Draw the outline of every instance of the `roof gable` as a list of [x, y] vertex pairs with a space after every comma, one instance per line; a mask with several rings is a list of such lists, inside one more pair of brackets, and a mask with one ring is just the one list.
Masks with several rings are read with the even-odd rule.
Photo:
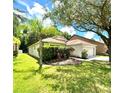
[[100, 42], [90, 39], [76, 35], [73, 35], [70, 40], [73, 40], [78, 39], [92, 44], [99, 45], [106, 45], [104, 43]]
[[61, 40], [56, 39], [51, 37], [52, 38], [48, 38], [42, 39], [43, 42], [52, 43], [65, 44], [65, 42]]
[[70, 41], [66, 42], [66, 45], [74, 45], [81, 44], [91, 46], [98, 46], [94, 44], [92, 44], [90, 43], [79, 39], [75, 39], [73, 40], [68, 40]]

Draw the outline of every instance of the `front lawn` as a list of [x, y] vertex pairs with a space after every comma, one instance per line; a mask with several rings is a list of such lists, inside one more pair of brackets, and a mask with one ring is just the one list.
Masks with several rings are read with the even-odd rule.
[[91, 62], [83, 62], [83, 63], [79, 65], [75, 65], [57, 66], [43, 66], [42, 72], [41, 74], [37, 73], [36, 72], [36, 71], [38, 68], [37, 60], [31, 57], [26, 54], [19, 54], [17, 58], [14, 58], [14, 63], [13, 61], [14, 67], [14, 93], [110, 93], [110, 87], [111, 83], [110, 72], [111, 71], [110, 66], [97, 61]]

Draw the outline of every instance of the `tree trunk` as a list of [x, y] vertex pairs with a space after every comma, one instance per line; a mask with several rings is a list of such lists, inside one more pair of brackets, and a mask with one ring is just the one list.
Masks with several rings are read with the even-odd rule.
[[[108, 49], [109, 59], [109, 63], [111, 66], [111, 42], [109, 42]], [[110, 39], [110, 41], [111, 41], [111, 40]]]
[[42, 39], [40, 39], [39, 45], [40, 43], [39, 48], [39, 63], [40, 67], [39, 65], [39, 71], [41, 71], [43, 62], [42, 61], [42, 48], [43, 46]]
[[109, 59], [109, 63], [111, 66], [111, 47], [110, 45], [108, 49]]
[[106, 45], [108, 49], [109, 59], [109, 63], [111, 66], [111, 34], [108, 40], [106, 40], [106, 39], [101, 37], [104, 42]]
[[109, 58], [109, 63], [111, 66], [111, 28], [109, 31], [109, 38], [108, 49], [109, 51], [108, 50]]

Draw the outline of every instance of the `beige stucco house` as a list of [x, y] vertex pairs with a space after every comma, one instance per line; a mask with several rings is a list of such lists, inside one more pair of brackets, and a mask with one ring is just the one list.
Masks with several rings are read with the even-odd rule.
[[73, 35], [69, 41], [77, 40], [81, 40], [82, 42], [86, 42], [90, 44], [96, 45], [96, 54], [105, 54], [106, 53], [108, 49], [106, 45], [104, 43], [100, 42], [90, 39], [76, 35]]
[[66, 43], [67, 46], [73, 48], [74, 50], [70, 52], [71, 56], [80, 57], [82, 56], [82, 51], [86, 50], [88, 55], [87, 58], [94, 57], [96, 56], [96, 46], [97, 45], [93, 44], [77, 39], [73, 39], [75, 40], [70, 40], [67, 42]]
[[[58, 46], [62, 46], [74, 48], [72, 49], [74, 50], [70, 52], [71, 56], [81, 57], [81, 53], [84, 49], [87, 50], [88, 58], [95, 57], [97, 53], [98, 54], [101, 54], [106, 53], [107, 49], [107, 48], [104, 43], [99, 42], [89, 39], [75, 35], [73, 36], [72, 36], [70, 40], [68, 40], [61, 36], [57, 36], [43, 39], [42, 42], [46, 43], [50, 46], [56, 45]], [[28, 47], [29, 54], [36, 57], [39, 57], [37, 49], [39, 48], [39, 42], [35, 42], [37, 43], [31, 45], [31, 46]]]
[[[43, 46], [49, 47], [50, 46], [66, 47], [67, 38], [66, 40], [64, 37], [60, 36], [53, 36], [55, 37], [51, 37], [43, 39], [42, 38]], [[37, 49], [39, 48], [39, 44], [40, 42], [39, 41], [35, 43], [28, 47], [28, 53], [33, 56], [36, 57], [40, 58], [39, 57], [39, 55]]]

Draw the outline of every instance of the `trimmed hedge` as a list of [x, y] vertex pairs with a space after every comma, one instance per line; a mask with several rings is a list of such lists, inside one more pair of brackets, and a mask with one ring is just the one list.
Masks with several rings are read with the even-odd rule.
[[[43, 47], [42, 51], [43, 55], [43, 62], [46, 63], [47, 63], [52, 60], [58, 59], [62, 60], [60, 59], [65, 59], [69, 58], [70, 55], [69, 48], [64, 48], [52, 47], [46, 48], [48, 47]], [[39, 48], [38, 51], [39, 53]]]

